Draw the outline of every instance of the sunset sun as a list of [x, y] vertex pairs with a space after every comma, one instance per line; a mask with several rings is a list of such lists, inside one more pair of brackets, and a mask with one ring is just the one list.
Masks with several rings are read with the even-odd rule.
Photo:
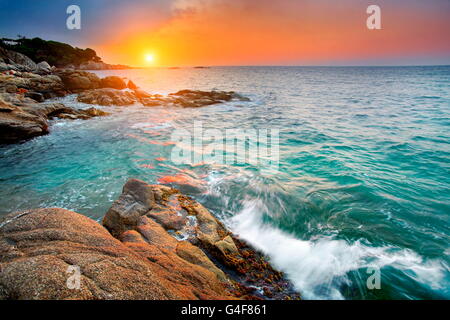
[[152, 64], [155, 60], [155, 58], [154, 54], [145, 54], [145, 60], [148, 64]]

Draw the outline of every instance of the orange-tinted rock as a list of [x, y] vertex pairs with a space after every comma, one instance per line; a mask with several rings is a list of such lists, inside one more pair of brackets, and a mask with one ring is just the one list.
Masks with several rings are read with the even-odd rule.
[[100, 83], [100, 87], [105, 88], [112, 88], [117, 89], [119, 90], [124, 89], [128, 86], [127, 85], [124, 80], [120, 77], [116, 76], [108, 76], [106, 77], [101, 79]]

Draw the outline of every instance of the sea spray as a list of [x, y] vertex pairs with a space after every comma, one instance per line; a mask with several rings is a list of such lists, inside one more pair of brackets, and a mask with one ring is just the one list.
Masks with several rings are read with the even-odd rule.
[[298, 239], [263, 222], [263, 213], [268, 209], [260, 199], [246, 199], [244, 203], [244, 208], [239, 214], [231, 218], [229, 222], [234, 232], [270, 257], [272, 263], [287, 275], [294, 285], [306, 299], [344, 299], [339, 287], [349, 282], [348, 272], [375, 267], [380, 269], [386, 266], [390, 266], [403, 270], [408, 270], [418, 280], [436, 289], [445, 287], [443, 280], [448, 269], [441, 262], [434, 260], [427, 261], [411, 250], [392, 247], [372, 247], [368, 244], [357, 241], [351, 244], [343, 240], [337, 240], [330, 237], [326, 237], [307, 241]]

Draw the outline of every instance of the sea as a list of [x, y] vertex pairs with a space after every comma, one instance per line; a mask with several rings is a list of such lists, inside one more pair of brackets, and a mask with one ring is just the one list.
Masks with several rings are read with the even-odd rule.
[[[238, 236], [265, 254], [273, 265], [284, 273], [304, 299], [450, 299], [450, 66], [428, 66], [424, 67], [251, 67], [159, 68], [95, 71], [100, 76], [116, 75], [128, 78], [148, 93], [167, 94], [183, 89], [234, 91], [251, 101], [234, 100], [201, 108], [147, 107], [138, 104], [126, 107], [99, 107], [113, 115], [86, 120], [56, 120], [51, 122], [51, 133], [20, 144], [0, 146], [0, 215], [31, 208], [58, 207], [73, 210], [99, 221], [119, 195], [127, 179], [136, 178], [151, 183], [168, 183], [200, 202]], [[277, 133], [271, 143], [253, 142], [251, 136], [236, 152], [254, 143], [270, 149], [271, 161], [222, 161], [218, 157], [198, 158], [199, 150], [191, 147], [195, 139], [202, 146], [215, 146], [215, 155], [231, 152], [210, 135], [199, 135], [193, 140], [186, 139], [200, 126], [206, 131], [224, 134], [229, 130]], [[81, 108], [93, 107], [77, 102], [74, 94], [54, 101]], [[197, 154], [189, 164], [175, 156], [180, 150]], [[267, 160], [267, 154], [252, 153], [254, 160]]]

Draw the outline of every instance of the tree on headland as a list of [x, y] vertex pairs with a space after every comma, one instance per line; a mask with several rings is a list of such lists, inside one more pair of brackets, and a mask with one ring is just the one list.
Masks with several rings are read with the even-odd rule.
[[23, 37], [19, 35], [17, 39], [12, 39], [4, 38], [0, 39], [0, 47], [1, 47], [21, 53], [27, 56], [37, 63], [42, 61], [46, 61], [51, 65], [62, 67], [70, 64], [79, 65], [90, 61], [101, 62], [101, 58], [97, 56], [96, 52], [91, 48], [81, 49], [68, 44], [55, 41], [47, 41], [37, 37], [30, 39]]

